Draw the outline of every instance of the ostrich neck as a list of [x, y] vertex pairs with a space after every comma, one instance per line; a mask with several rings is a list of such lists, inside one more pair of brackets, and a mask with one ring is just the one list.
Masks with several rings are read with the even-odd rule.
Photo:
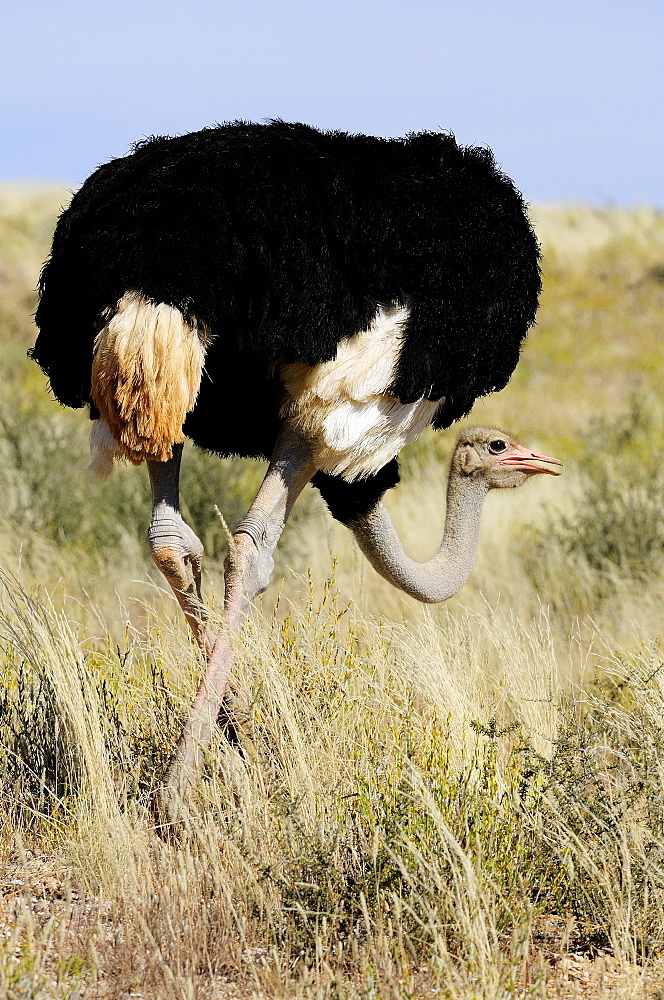
[[381, 501], [365, 518], [350, 525], [361, 549], [376, 571], [396, 587], [423, 602], [434, 603], [444, 601], [456, 593], [468, 579], [474, 563], [479, 540], [482, 507], [488, 488], [484, 480], [451, 472], [448, 483], [446, 520], [443, 539], [437, 552], [428, 562], [419, 563], [406, 554], [386, 508]]

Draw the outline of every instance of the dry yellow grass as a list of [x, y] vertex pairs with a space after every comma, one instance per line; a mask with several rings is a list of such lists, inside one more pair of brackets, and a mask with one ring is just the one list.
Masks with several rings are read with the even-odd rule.
[[[202, 666], [173, 602], [152, 571], [142, 539], [148, 511], [143, 469], [123, 469], [102, 488], [84, 482], [86, 420], [49, 402], [35, 367], [25, 360], [36, 276], [61, 192], [0, 191], [0, 346], [5, 390], [0, 411], [1, 554], [0, 613], [0, 766], [3, 783], [0, 993], [9, 997], [320, 998], [659, 996], [664, 987], [663, 692], [664, 539], [659, 512], [662, 485], [661, 320], [664, 313], [664, 219], [653, 211], [544, 206], [533, 209], [545, 251], [543, 308], [515, 376], [505, 392], [477, 404], [472, 422], [505, 425], [525, 441], [565, 460], [565, 478], [532, 483], [518, 494], [489, 497], [477, 565], [468, 586], [443, 608], [424, 608], [398, 595], [373, 573], [312, 491], [304, 497], [284, 538], [275, 582], [247, 625], [238, 649], [238, 673], [251, 698], [255, 741], [244, 758], [218, 735], [189, 829], [179, 843], [163, 843], [155, 833], [150, 797], [161, 780]], [[423, 438], [404, 454], [404, 482], [388, 501], [409, 551], [422, 558], [434, 548], [442, 530], [445, 467], [456, 430]], [[211, 507], [216, 500], [232, 523], [261, 475], [250, 463], [218, 463], [187, 450], [185, 500], [210, 553], [206, 589], [212, 610], [219, 602], [223, 537]]]

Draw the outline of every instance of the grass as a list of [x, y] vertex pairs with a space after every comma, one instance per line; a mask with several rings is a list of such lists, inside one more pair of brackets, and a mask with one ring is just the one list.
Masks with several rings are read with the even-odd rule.
[[[1, 883], [0, 994], [10, 997], [334, 998], [660, 996], [664, 987], [664, 729], [662, 481], [661, 322], [663, 311], [664, 220], [656, 212], [543, 206], [534, 211], [545, 252], [543, 309], [513, 380], [504, 392], [478, 403], [472, 420], [514, 428], [525, 442], [564, 459], [564, 479], [533, 482], [516, 496], [490, 496], [477, 565], [467, 587], [443, 607], [427, 608], [395, 593], [366, 566], [341, 527], [331, 522], [313, 490], [299, 502], [279, 552], [275, 582], [253, 613], [238, 646], [238, 678], [249, 693], [256, 741], [245, 757], [216, 737], [189, 830], [179, 844], [165, 844], [155, 833], [151, 804], [179, 735], [203, 663], [145, 550], [148, 504], [144, 469], [121, 469], [101, 487], [86, 480], [85, 417], [56, 407], [24, 352], [30, 342], [35, 278], [62, 191], [0, 189], [0, 354], [4, 381], [0, 413], [0, 667]], [[213, 615], [220, 602], [224, 536], [212, 505], [237, 522], [261, 476], [255, 463], [220, 461], [187, 448], [183, 487], [188, 516], [207, 545], [206, 593]], [[455, 433], [425, 434], [403, 457], [404, 481], [388, 500], [409, 552], [424, 558], [442, 527], [445, 467]]]

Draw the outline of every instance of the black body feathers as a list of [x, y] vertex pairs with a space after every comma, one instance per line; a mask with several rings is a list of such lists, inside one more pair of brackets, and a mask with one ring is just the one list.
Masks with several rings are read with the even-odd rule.
[[505, 386], [517, 362], [522, 341], [535, 316], [540, 285], [538, 244], [512, 182], [498, 171], [488, 149], [459, 147], [450, 135], [423, 133], [396, 139], [322, 132], [304, 125], [273, 122], [266, 125], [236, 123], [174, 138], [157, 138], [138, 144], [134, 152], [99, 168], [84, 184], [58, 222], [50, 258], [43, 270], [36, 320], [40, 330], [32, 355], [45, 371], [60, 402], [75, 407], [89, 402], [93, 341], [103, 319], [129, 289], [174, 306], [209, 329], [212, 339], [198, 403], [184, 428], [196, 443], [224, 454], [268, 455], [276, 434], [281, 393], [275, 361], [317, 363], [334, 357], [339, 340], [369, 326], [379, 302], [409, 302], [410, 318], [392, 393], [404, 402], [446, 396], [435, 423], [443, 427], [468, 412], [477, 397]]

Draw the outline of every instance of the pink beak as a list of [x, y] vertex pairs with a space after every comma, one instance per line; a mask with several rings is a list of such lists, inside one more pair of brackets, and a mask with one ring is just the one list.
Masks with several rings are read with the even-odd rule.
[[496, 464], [517, 468], [537, 473], [545, 473], [557, 476], [561, 474], [556, 469], [544, 468], [532, 463], [539, 462], [562, 466], [562, 462], [555, 458], [539, 454], [529, 450], [519, 445], [510, 445], [508, 449], [501, 455]]

